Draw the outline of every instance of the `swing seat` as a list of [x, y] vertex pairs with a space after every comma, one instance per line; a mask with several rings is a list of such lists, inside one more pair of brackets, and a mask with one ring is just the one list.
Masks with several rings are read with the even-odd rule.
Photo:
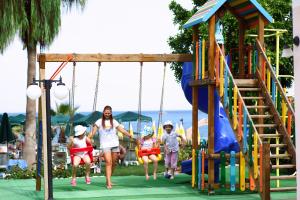
[[[157, 156], [157, 160], [159, 161], [163, 158], [162, 157], [160, 153], [160, 148], [144, 149], [139, 149], [136, 145], [135, 150], [136, 156], [139, 163], [142, 164], [144, 163], [142, 157], [144, 156], [155, 155]], [[151, 161], [153, 160], [149, 160], [149, 163], [153, 162]]]
[[[70, 148], [70, 152], [71, 162], [72, 166], [73, 164], [74, 157], [76, 153], [81, 152], [87, 151], [89, 158], [90, 156], [91, 164], [93, 161], [93, 148], [91, 144], [87, 144], [87, 147], [83, 148]], [[85, 163], [83, 159], [82, 158], [79, 164], [81, 165], [84, 165]]]

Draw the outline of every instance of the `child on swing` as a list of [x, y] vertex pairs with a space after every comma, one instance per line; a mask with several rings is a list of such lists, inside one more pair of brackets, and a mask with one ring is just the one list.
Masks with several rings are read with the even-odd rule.
[[[91, 161], [87, 151], [83, 151], [85, 152], [79, 152], [75, 153], [73, 160], [72, 173], [72, 177], [71, 184], [72, 186], [76, 186], [76, 169], [80, 163], [80, 162], [82, 158], [85, 163], [86, 167], [86, 173], [85, 180], [86, 184], [91, 184], [90, 173], [90, 167]], [[86, 148], [87, 146], [87, 144], [91, 144], [91, 140], [85, 135], [86, 131], [87, 128], [81, 125], [77, 125], [76, 127], [75, 125], [74, 132], [75, 130], [74, 139], [72, 136], [70, 139], [70, 143], [68, 144], [68, 148]]]
[[[163, 126], [165, 132], [162, 138], [162, 142], [164, 143], [165, 153], [165, 169], [164, 176], [167, 178], [174, 179], [175, 169], [176, 171], [178, 158], [179, 144], [177, 138], [178, 136], [183, 142], [185, 141], [183, 137], [175, 132], [173, 129], [173, 125], [171, 121], [166, 121]], [[171, 168], [171, 177], [168, 173], [168, 172]]]
[[[139, 149], [144, 150], [149, 150], [153, 148], [158, 147], [157, 143], [155, 138], [153, 138], [153, 133], [154, 133], [151, 127], [147, 126], [146, 125], [141, 133], [142, 137], [141, 141], [138, 141], [138, 145]], [[149, 160], [152, 160], [154, 168], [153, 171], [153, 179], [156, 180], [157, 176], [156, 171], [157, 173], [158, 160], [156, 155], [152, 154], [147, 156], [142, 156], [142, 159], [144, 164], [144, 168], [146, 180], [149, 180], [148, 169], [148, 164]]]

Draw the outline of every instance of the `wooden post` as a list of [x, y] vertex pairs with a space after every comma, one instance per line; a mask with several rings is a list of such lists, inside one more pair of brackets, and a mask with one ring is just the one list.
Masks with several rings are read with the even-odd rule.
[[[260, 13], [259, 15], [258, 26], [258, 39], [260, 43], [263, 47], [264, 49], [264, 24], [263, 17]], [[258, 55], [258, 64], [260, 72], [263, 76], [262, 72], [263, 68], [263, 56], [260, 52]], [[258, 128], [258, 132], [259, 134], [263, 134], [264, 128], [260, 128], [262, 127]], [[264, 123], [264, 119], [263, 118], [259, 118], [258, 121], [259, 124], [263, 124]], [[261, 108], [258, 109], [259, 115], [263, 115], [263, 109]], [[259, 106], [262, 106], [263, 104], [263, 100], [259, 100], [258, 103]]]
[[[39, 62], [39, 77], [40, 79], [44, 79], [45, 77], [45, 61], [44, 57], [42, 57]], [[39, 98], [38, 105], [38, 125], [42, 119], [42, 102], [41, 98]], [[36, 191], [41, 191], [41, 176], [38, 175], [38, 172], [36, 175]], [[37, 166], [39, 161], [39, 160], [37, 157], [36, 161], [37, 159]], [[43, 87], [42, 83], [41, 85], [40, 83], [40, 87]], [[38, 170], [38, 167], [37, 168]]]
[[270, 200], [270, 145], [268, 142], [264, 142], [263, 145], [263, 156], [262, 160], [263, 160], [262, 172], [263, 180], [263, 184], [261, 196], [262, 200]]
[[239, 76], [243, 78], [244, 78], [245, 74], [245, 68], [244, 64], [245, 66], [244, 59], [245, 56], [244, 51], [244, 46], [245, 30], [244, 25], [242, 21], [240, 21], [239, 24], [239, 44], [238, 48], [239, 52]]
[[[208, 86], [208, 154], [210, 154], [214, 153], [214, 110], [215, 112], [214, 103], [214, 95], [215, 85], [211, 84], [209, 85]], [[214, 15], [210, 18], [209, 23], [209, 50], [208, 55], [209, 53], [208, 62], [208, 75], [209, 81], [214, 81], [215, 77], [215, 62], [214, 64], [215, 58], [215, 30], [216, 16]], [[210, 158], [208, 161], [208, 192], [209, 194], [214, 192], [214, 159]]]
[[[196, 86], [194, 86], [192, 90], [192, 122], [193, 126], [192, 131], [192, 146], [195, 151], [198, 147], [198, 87]], [[194, 26], [193, 29], [193, 40], [195, 43], [198, 39], [198, 34], [199, 34], [198, 30], [198, 26]]]
[[[47, 133], [46, 114], [46, 96], [45, 92], [44, 83], [41, 83], [42, 95], [39, 101], [41, 104], [41, 114], [42, 121], [43, 149], [43, 156], [44, 176], [44, 195], [45, 199], [47, 199], [49, 195], [48, 187], [49, 189], [48, 180], [48, 171], [47, 148]], [[39, 64], [40, 68], [40, 80], [44, 80], [45, 78], [45, 60], [43, 56], [40, 56]]]
[[[196, 151], [198, 147], [198, 88], [197, 86], [193, 86], [192, 91], [192, 149], [194, 149]], [[196, 42], [198, 39], [198, 26], [194, 26], [193, 29], [193, 42]], [[191, 161], [194, 163], [197, 161], [194, 159]], [[194, 167], [193, 171], [194, 173], [194, 175], [196, 171]], [[195, 77], [196, 80], [199, 77]], [[193, 187], [196, 185], [192, 185]], [[196, 176], [192, 177], [195, 178], [195, 177]], [[194, 181], [193, 179], [192, 183]], [[196, 64], [195, 62], [194, 64]]]

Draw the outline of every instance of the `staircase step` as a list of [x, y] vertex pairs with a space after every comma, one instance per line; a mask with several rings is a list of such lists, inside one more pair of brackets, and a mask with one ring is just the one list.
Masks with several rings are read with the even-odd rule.
[[241, 97], [245, 100], [257, 100], [264, 99], [264, 97]]
[[[278, 158], [281, 159], [290, 159], [291, 155], [287, 154], [281, 154], [275, 155], [277, 154], [271, 154], [270, 157], [272, 159]], [[258, 158], [260, 158], [260, 155], [258, 155]]]
[[255, 79], [235, 79], [235, 83], [236, 83], [238, 87], [257, 87], [258, 83], [259, 82]]
[[273, 128], [277, 127], [277, 124], [255, 124], [254, 126], [257, 128]]
[[256, 109], [263, 108], [261, 109], [269, 108], [269, 106], [261, 106], [255, 105], [251, 105], [249, 106], [245, 106], [249, 109]]
[[[258, 135], [262, 138], [277, 138], [283, 136], [282, 134], [260, 134]], [[271, 146], [273, 144], [270, 144], [270, 148]]]
[[261, 91], [261, 88], [238, 88], [240, 92], [241, 91]]
[[296, 191], [297, 189], [297, 187], [280, 187], [278, 188], [270, 188], [271, 193], [272, 192], [276, 192], [289, 191]]
[[270, 118], [274, 116], [271, 115], [251, 115], [249, 116], [253, 119], [254, 118]]
[[285, 180], [292, 179], [296, 179], [296, 176], [290, 175], [291, 176], [287, 175], [282, 175], [284, 176], [270, 176], [270, 180]]
[[280, 148], [281, 147], [285, 147], [288, 145], [286, 144], [270, 144], [270, 148], [274, 148], [279, 147]]
[[272, 165], [272, 169], [282, 169], [295, 168], [296, 166], [297, 165], [290, 164], [287, 164], [283, 165]]
[[273, 154], [269, 156], [271, 157], [269, 158], [273, 158], [286, 159], [290, 159], [291, 155], [287, 154], [281, 154], [275, 155], [277, 154]]

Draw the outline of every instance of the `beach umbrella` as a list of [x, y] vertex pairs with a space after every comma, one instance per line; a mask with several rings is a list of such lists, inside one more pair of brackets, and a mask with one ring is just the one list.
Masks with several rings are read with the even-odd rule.
[[153, 137], [156, 138], [157, 138], [157, 131], [156, 130], [155, 119], [152, 123]]
[[98, 111], [95, 111], [91, 113], [86, 116], [80, 118], [76, 120], [74, 120], [74, 125], [81, 125], [86, 126], [93, 125], [96, 121], [102, 117], [102, 113]]
[[4, 113], [1, 120], [0, 135], [0, 143], [9, 142], [15, 140], [15, 136], [13, 135], [9, 119], [7, 113]]
[[132, 138], [134, 135], [134, 133], [133, 128], [131, 123], [129, 126], [129, 132]]
[[179, 127], [178, 123], [176, 123], [175, 128], [175, 132], [179, 134]]
[[163, 127], [162, 123], [160, 123], [158, 129], [158, 139], [160, 139], [161, 141], [163, 134]]
[[76, 113], [73, 118], [74, 120], [74, 121], [79, 119], [83, 117], [85, 117], [85, 115], [78, 113]]
[[129, 122], [138, 121], [138, 120], [140, 116], [141, 121], [146, 122], [151, 122], [152, 120], [152, 118], [148, 116], [142, 115], [138, 115], [140, 114], [130, 111], [126, 111], [128, 112], [121, 113], [113, 117], [118, 121], [121, 122]]
[[185, 139], [186, 139], [185, 130], [183, 126], [182, 121], [179, 126], [179, 135], [180, 135]]

